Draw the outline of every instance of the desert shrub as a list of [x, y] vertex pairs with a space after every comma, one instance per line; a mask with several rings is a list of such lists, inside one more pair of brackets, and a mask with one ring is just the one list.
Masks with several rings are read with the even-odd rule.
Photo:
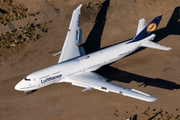
[[40, 30], [43, 32], [47, 33], [48, 32], [48, 28], [44, 28], [44, 27]]

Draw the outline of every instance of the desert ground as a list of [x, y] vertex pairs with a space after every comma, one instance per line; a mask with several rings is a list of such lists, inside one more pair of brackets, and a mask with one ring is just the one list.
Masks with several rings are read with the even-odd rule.
[[[35, 14], [35, 16], [31, 16], [21, 19], [12, 20], [11, 22], [15, 29], [22, 28], [31, 23], [40, 24], [46, 28], [48, 28], [47, 32], [42, 32], [37, 29], [33, 33], [39, 33], [41, 37], [34, 41], [29, 41], [15, 46], [11, 46], [7, 49], [1, 49], [0, 58], [0, 119], [5, 120], [93, 120], [124, 120], [128, 118], [135, 120], [149, 120], [153, 119], [168, 120], [168, 119], [175, 120], [180, 120], [180, 31], [180, 0], [90, 0], [14, 0], [9, 4], [14, 5], [21, 5], [27, 8], [26, 14]], [[52, 57], [54, 53], [61, 51], [68, 29], [72, 12], [79, 4], [83, 4], [81, 15], [81, 23], [83, 44], [86, 54], [96, 51], [105, 47], [110, 46], [130, 39], [135, 36], [139, 19], [144, 18], [147, 24], [156, 16], [163, 15], [162, 19], [158, 28], [154, 33], [156, 34], [155, 42], [173, 48], [169, 51], [164, 51], [148, 48], [144, 48], [140, 49], [131, 55], [104, 67], [100, 68], [97, 73], [118, 84], [144, 92], [161, 99], [151, 103], [113, 93], [107, 93], [96, 90], [81, 92], [83, 88], [77, 87], [67, 83], [54, 84], [40, 89], [31, 94], [26, 94], [23, 92], [17, 91], [13, 88], [17, 83], [29, 74], [36, 71], [58, 63], [59, 56]], [[0, 25], [0, 34], [11, 31], [12, 27], [5, 25]], [[0, 8], [6, 11], [7, 7], [3, 5], [1, 0]]]

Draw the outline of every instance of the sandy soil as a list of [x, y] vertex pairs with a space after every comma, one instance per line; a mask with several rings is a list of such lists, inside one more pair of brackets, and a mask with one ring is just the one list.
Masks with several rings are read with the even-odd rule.
[[[180, 119], [180, 67], [179, 63], [180, 59], [179, 47], [180, 43], [180, 6], [180, 0], [115, 0], [87, 0], [89, 1], [80, 0], [13, 0], [13, 4], [22, 4], [27, 7], [29, 13], [40, 12], [40, 14], [36, 16], [37, 21], [49, 28], [47, 33], [44, 33], [38, 41], [27, 44], [24, 50], [7, 60], [2, 62], [2, 66], [0, 66], [0, 119], [5, 120], [47, 120], [51, 119], [54, 120], [59, 119], [72, 120], [76, 119], [81, 120], [88, 119], [86, 120], [99, 119], [107, 120], [111, 119], [124, 120], [129, 117], [140, 120], [151, 119], [176, 119]], [[100, 12], [97, 8], [85, 9], [82, 10], [81, 23], [81, 27], [83, 30], [83, 40], [86, 53], [90, 53], [105, 47], [133, 38], [136, 32], [138, 20], [144, 17], [147, 23], [151, 21], [155, 17], [159, 15], [164, 15], [157, 31], [155, 31], [156, 35], [155, 41], [161, 44], [173, 48], [169, 51], [164, 51], [147, 48], [148, 49], [141, 49], [135, 53], [108, 66], [106, 66], [97, 71], [101, 75], [119, 84], [142, 91], [160, 99], [153, 103], [149, 103], [120, 95], [112, 93], [106, 93], [95, 90], [81, 93], [82, 88], [73, 86], [67, 83], [55, 84], [48, 86], [38, 90], [32, 94], [26, 95], [22, 92], [14, 90], [14, 86], [22, 79], [29, 74], [37, 70], [56, 64], [58, 60], [59, 56], [51, 56], [55, 53], [61, 50], [64, 42], [73, 10], [80, 4], [84, 4], [90, 1], [93, 4], [98, 2], [103, 3], [104, 7]], [[13, 23], [15, 27], [19, 27], [21, 22], [15, 21]], [[1, 32], [4, 27], [0, 26]], [[23, 25], [28, 21], [24, 20]], [[48, 22], [52, 20], [52, 24]]]

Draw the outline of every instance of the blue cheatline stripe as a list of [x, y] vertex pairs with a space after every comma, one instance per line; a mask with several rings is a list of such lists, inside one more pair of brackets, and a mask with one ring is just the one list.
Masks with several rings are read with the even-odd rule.
[[80, 27], [80, 16], [79, 14], [78, 21], [78, 27]]
[[162, 14], [161, 16], [159, 16], [153, 19], [141, 32], [131, 41], [127, 43], [127, 44], [139, 41], [149, 36], [150, 35], [150, 31], [149, 33], [147, 29], [148, 27], [148, 26], [154, 23], [156, 24], [156, 28], [152, 31], [156, 30], [162, 18]]
[[80, 27], [79, 32], [79, 44], [83, 43], [82, 42], [82, 29]]

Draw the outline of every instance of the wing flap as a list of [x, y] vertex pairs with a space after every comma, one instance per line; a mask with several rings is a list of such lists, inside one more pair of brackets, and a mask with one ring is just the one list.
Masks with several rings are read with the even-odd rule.
[[167, 51], [171, 49], [170, 47], [167, 47], [156, 43], [151, 41], [147, 41], [143, 43], [142, 42], [141, 47], [143, 47], [154, 48], [155, 49], [166, 50]]
[[122, 95], [131, 97], [142, 100], [149, 102], [153, 102], [158, 99], [156, 98], [155, 98], [145, 93], [138, 91], [134, 89], [132, 89], [116, 84], [112, 82], [107, 82], [107, 79], [93, 72], [90, 72], [82, 74], [78, 75], [75, 75], [71, 77], [67, 78], [66, 79], [66, 80], [62, 82], [69, 82], [73, 85], [82, 87], [87, 88], [81, 91], [83, 91], [95, 89], [106, 92], [112, 92], [122, 94]]

